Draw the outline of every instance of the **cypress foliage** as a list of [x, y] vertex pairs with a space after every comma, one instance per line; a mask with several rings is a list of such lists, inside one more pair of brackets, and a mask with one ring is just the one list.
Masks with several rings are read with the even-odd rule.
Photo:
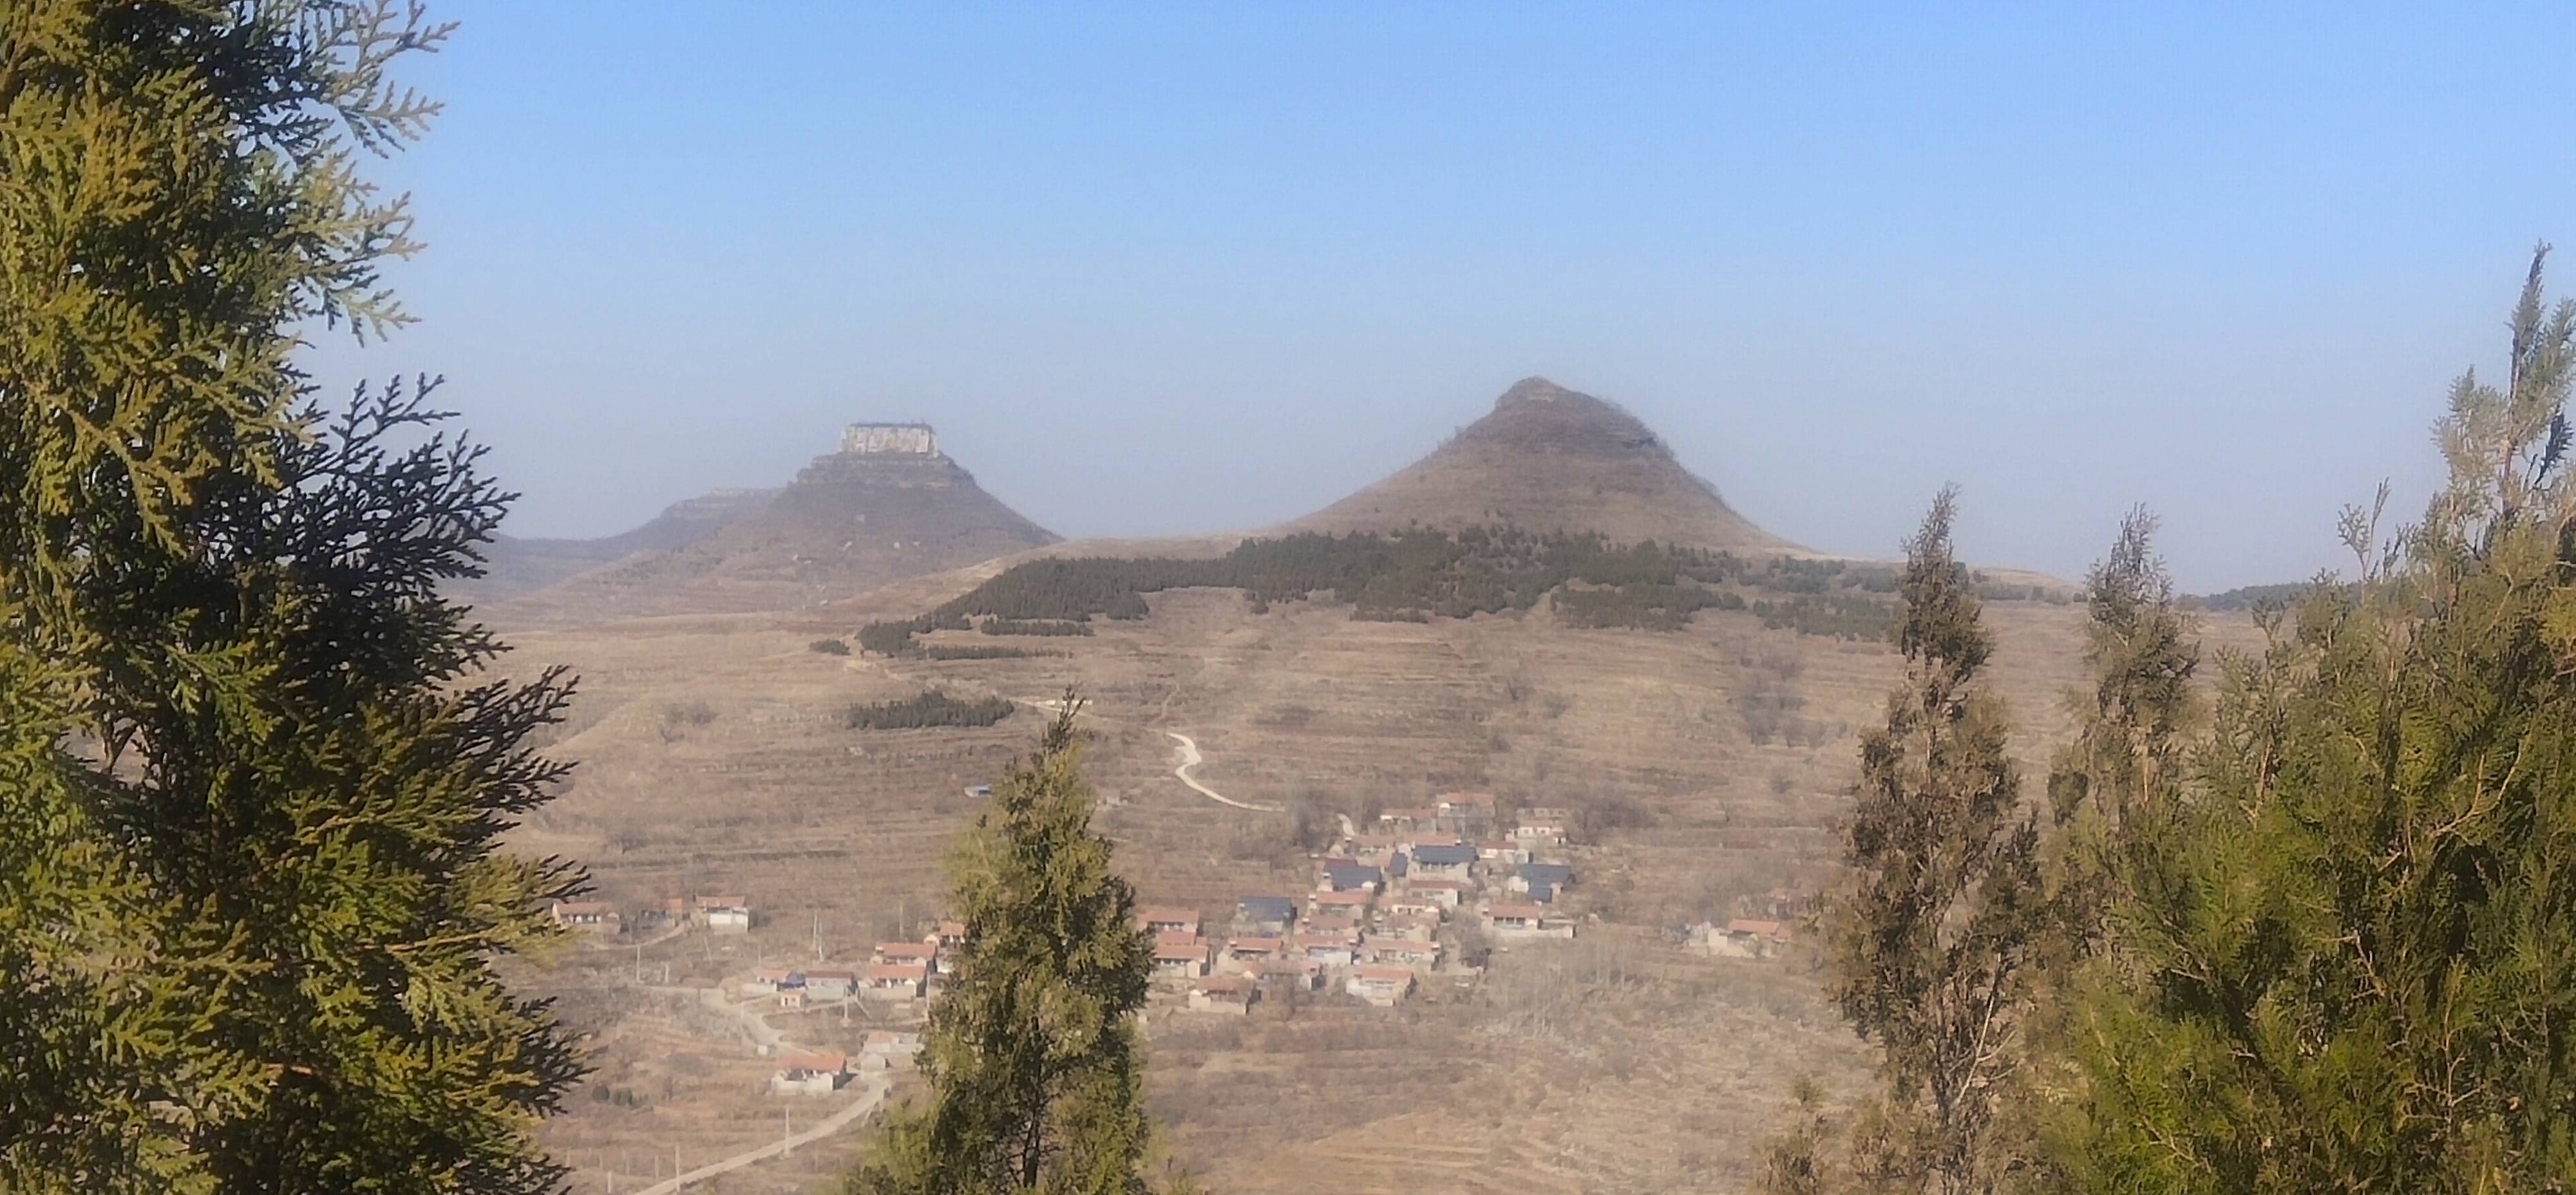
[[353, 148], [390, 149], [416, 135], [435, 108], [388, 81], [390, 62], [445, 36], [416, 10], [382, 2], [132, 3], [29, 0], [0, 7], [0, 825], [0, 1189], [38, 1191], [546, 1191], [560, 1181], [531, 1134], [578, 1071], [547, 1010], [502, 988], [492, 960], [551, 934], [543, 903], [579, 887], [575, 870], [500, 852], [498, 838], [559, 772], [522, 745], [567, 696], [562, 683], [460, 685], [498, 650], [435, 586], [472, 571], [506, 499], [474, 471], [475, 450], [420, 432], [430, 383], [365, 391], [325, 422], [291, 358], [299, 327], [384, 333], [405, 321], [376, 278], [381, 260], [410, 252], [404, 206], [379, 200], [353, 173]]
[[1090, 828], [1094, 797], [1080, 770], [1080, 746], [1073, 722], [1081, 704], [1069, 694], [1034, 756], [1015, 764], [995, 785], [992, 799], [950, 857], [953, 898], [968, 930], [961, 960], [931, 1017], [921, 1064], [934, 1092], [927, 1107], [896, 1117], [848, 1188], [868, 1195], [959, 1195], [1043, 1191], [1107, 1195], [1145, 1190], [1140, 1171], [1150, 1133], [1143, 1105], [1143, 1063], [1134, 1015], [1144, 1004], [1151, 967], [1151, 943], [1132, 923], [1133, 892], [1111, 867], [1111, 844]]
[[1840, 1173], [1869, 1190], [1963, 1192], [1993, 1190], [1998, 1169], [1991, 1143], [2001, 1087], [2018, 1061], [2032, 956], [2048, 920], [2039, 888], [2038, 825], [2017, 807], [2018, 777], [2006, 753], [2007, 724], [1999, 702], [1977, 683], [1991, 649], [1971, 579], [1950, 548], [1956, 493], [1944, 489], [1911, 542], [1898, 588], [1904, 605], [1892, 637], [1907, 663], [1906, 679], [1888, 698], [1886, 725], [1864, 734], [1856, 802], [1843, 847], [1852, 879], [1828, 906], [1827, 925], [1831, 996], [1858, 1033], [1880, 1046], [1883, 1091], [1855, 1131], [1845, 1166], [1831, 1166], [1811, 1126], [1776, 1147], [1767, 1168], [1773, 1191], [1830, 1190]]
[[2108, 917], [2110, 949], [2088, 977], [2073, 1037], [2086, 1085], [2059, 1144], [2070, 1187], [2097, 1191], [2499, 1191], [2563, 1189], [2576, 1181], [2576, 877], [2576, 503], [2563, 469], [2576, 304], [2544, 305], [2539, 253], [2511, 318], [2510, 371], [2501, 389], [2464, 375], [2440, 429], [2451, 478], [2416, 529], [2382, 542], [2376, 510], [2348, 512], [2345, 538], [2361, 568], [2358, 585], [2318, 588], [2289, 611], [2265, 616], [2273, 643], [2261, 657], [2224, 660], [2216, 719], [2195, 783], [2171, 816], [2141, 820]]

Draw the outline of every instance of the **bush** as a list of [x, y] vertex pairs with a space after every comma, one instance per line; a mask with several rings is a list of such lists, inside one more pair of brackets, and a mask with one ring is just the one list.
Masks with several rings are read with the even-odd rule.
[[915, 628], [911, 620], [896, 622], [881, 622], [868, 624], [862, 627], [858, 635], [858, 642], [862, 650], [888, 656], [910, 654], [914, 647], [912, 639]]
[[817, 639], [809, 644], [809, 650], [817, 653], [836, 656], [849, 656], [850, 648], [845, 641], [835, 638]]
[[949, 696], [943, 690], [933, 689], [910, 698], [851, 706], [846, 715], [846, 723], [850, 728], [883, 730], [943, 727], [986, 727], [995, 725], [1015, 712], [1013, 702], [999, 697], [960, 699]]

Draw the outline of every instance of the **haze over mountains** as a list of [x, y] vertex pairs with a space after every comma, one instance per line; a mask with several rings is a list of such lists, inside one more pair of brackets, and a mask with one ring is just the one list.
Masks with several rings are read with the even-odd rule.
[[[604, 553], [623, 542], [643, 542], [645, 549], [621, 554], [608, 563], [519, 596], [511, 603], [514, 620], [559, 622], [688, 613], [729, 613], [790, 609], [1052, 543], [1059, 539], [982, 490], [970, 473], [943, 453], [928, 426], [859, 424], [846, 430], [840, 451], [816, 458], [783, 490], [731, 499], [713, 495], [680, 504], [642, 528], [594, 544]], [[496, 546], [496, 570], [523, 576], [543, 566], [526, 561], [517, 542]], [[582, 549], [556, 546], [551, 559], [569, 558]]]
[[[492, 575], [463, 591], [479, 601], [509, 603], [509, 621], [554, 623], [652, 615], [791, 609], [847, 597], [887, 584], [1030, 552], [1200, 555], [1232, 546], [1240, 535], [1135, 542], [1083, 541], [1068, 544], [993, 497], [942, 452], [926, 426], [853, 424], [841, 451], [817, 459], [783, 490], [723, 490], [677, 504], [640, 528], [597, 540], [505, 540], [493, 546]], [[1755, 555], [1805, 551], [1763, 530], [1728, 505], [1714, 485], [1690, 473], [1651, 429], [1615, 404], [1535, 377], [1511, 386], [1485, 415], [1407, 468], [1324, 508], [1260, 534], [1510, 526], [1537, 532], [1593, 533], [1621, 543], [1645, 541]]]

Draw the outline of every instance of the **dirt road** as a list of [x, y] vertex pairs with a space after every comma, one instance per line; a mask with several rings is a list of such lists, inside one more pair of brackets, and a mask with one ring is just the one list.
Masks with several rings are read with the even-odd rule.
[[786, 1154], [794, 1148], [828, 1137], [863, 1118], [881, 1105], [892, 1084], [882, 1077], [866, 1078], [867, 1090], [851, 1102], [808, 1129], [785, 1139], [705, 1165], [644, 1189], [638, 1195], [669, 1195], [691, 1185], [769, 1158]]
[[1166, 731], [1167, 735], [1179, 743], [1179, 762], [1172, 772], [1187, 787], [1221, 804], [1240, 809], [1259, 812], [1283, 812], [1279, 806], [1238, 801], [1226, 797], [1201, 783], [1190, 775], [1190, 770], [1204, 761], [1200, 751], [1192, 737], [1178, 732]]

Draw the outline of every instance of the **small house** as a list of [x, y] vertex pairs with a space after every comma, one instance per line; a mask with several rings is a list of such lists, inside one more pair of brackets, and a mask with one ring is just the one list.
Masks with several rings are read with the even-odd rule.
[[1349, 860], [1328, 860], [1320, 867], [1318, 890], [1337, 892], [1362, 891], [1377, 891], [1385, 886], [1385, 873], [1379, 868], [1365, 865]]
[[804, 977], [806, 993], [809, 1000], [825, 1001], [846, 999], [853, 995], [858, 983], [857, 973], [846, 969], [819, 969], [806, 972]]
[[895, 1000], [913, 1000], [923, 995], [927, 985], [928, 967], [918, 962], [870, 963], [861, 973], [862, 990], [866, 995]]
[[1309, 933], [1294, 936], [1289, 941], [1289, 947], [1295, 956], [1324, 966], [1349, 966], [1355, 961], [1354, 944], [1350, 935]]
[[964, 923], [955, 921], [941, 921], [924, 935], [924, 941], [936, 946], [940, 952], [951, 952], [962, 948], [968, 931]]
[[1260, 998], [1260, 983], [1250, 975], [1205, 976], [1193, 983], [1186, 1006], [1193, 1011], [1245, 1015]]
[[1520, 865], [1505, 885], [1511, 892], [1527, 894], [1532, 902], [1542, 904], [1553, 903], [1560, 890], [1574, 883], [1574, 871], [1571, 865], [1533, 862]]
[[1174, 907], [1148, 907], [1139, 910], [1134, 914], [1137, 927], [1145, 932], [1158, 935], [1176, 933], [1197, 937], [1202, 931], [1200, 913], [1194, 909]]
[[1403, 832], [1429, 826], [1435, 818], [1434, 810], [1419, 808], [1396, 808], [1382, 810], [1376, 820], [1382, 831]]
[[1552, 917], [1542, 906], [1497, 904], [1487, 907], [1486, 916], [1490, 927], [1497, 936], [1508, 938], [1573, 938], [1575, 933], [1572, 921]]
[[1159, 936], [1153, 950], [1152, 973], [1157, 978], [1186, 979], [1204, 976], [1208, 971], [1211, 952], [1210, 944], [1193, 935], [1169, 933]]
[[1430, 900], [1445, 908], [1457, 908], [1472, 887], [1466, 881], [1435, 879], [1411, 881], [1407, 887], [1407, 895]]
[[1244, 896], [1238, 902], [1236, 918], [1237, 929], [1276, 932], [1285, 930], [1297, 920], [1298, 907], [1294, 898], [1281, 896]]
[[1503, 866], [1511, 866], [1530, 861], [1530, 853], [1527, 845], [1511, 839], [1487, 839], [1477, 844], [1478, 857], [1485, 863]]
[[1791, 932], [1784, 923], [1773, 920], [1736, 918], [1708, 935], [1708, 948], [1711, 953], [1739, 957], [1768, 957], [1786, 947], [1791, 940]]
[[749, 930], [752, 921], [750, 904], [746, 897], [739, 896], [701, 896], [696, 899], [697, 915], [709, 930], [724, 932], [740, 932]]
[[1228, 942], [1224, 952], [1227, 960], [1240, 968], [1258, 962], [1283, 957], [1286, 943], [1279, 937], [1235, 937]]
[[756, 970], [744, 986], [744, 991], [765, 995], [777, 993], [780, 985], [796, 974], [792, 969], [781, 967], [765, 967]]
[[778, 1007], [785, 1009], [801, 1009], [806, 1001], [806, 976], [800, 972], [791, 972], [775, 982], [773, 990]]
[[929, 964], [935, 962], [940, 950], [934, 942], [925, 940], [920, 942], [908, 941], [879, 942], [872, 947], [870, 962], [914, 962]]
[[618, 933], [621, 925], [620, 914], [612, 904], [604, 901], [555, 901], [551, 907], [554, 920], [557, 925], [592, 933], [613, 934]]
[[1363, 941], [1359, 957], [1364, 962], [1375, 965], [1401, 966], [1425, 970], [1436, 968], [1441, 951], [1439, 946], [1433, 942], [1372, 935]]
[[845, 1082], [849, 1072], [846, 1055], [835, 1052], [781, 1054], [778, 1067], [771, 1080], [771, 1091], [776, 1094], [830, 1094]]
[[864, 1070], [887, 1070], [913, 1065], [924, 1045], [918, 1032], [883, 1030], [875, 1030], [865, 1034], [859, 1067]]
[[1568, 841], [1572, 822], [1570, 811], [1560, 808], [1534, 807], [1522, 810], [1511, 836], [1517, 841], [1533, 846], [1561, 846]]
[[1266, 989], [1312, 992], [1322, 990], [1324, 965], [1311, 959], [1284, 958], [1269, 960], [1255, 964], [1246, 972]]
[[1441, 919], [1436, 910], [1426, 913], [1390, 914], [1380, 919], [1379, 932], [1382, 936], [1427, 942], [1435, 939]]
[[1416, 892], [1409, 888], [1406, 892], [1384, 899], [1379, 907], [1384, 916], [1390, 920], [1427, 918], [1436, 925], [1449, 907], [1428, 893]]
[[1316, 892], [1310, 898], [1310, 907], [1314, 916], [1320, 918], [1336, 912], [1345, 912], [1354, 917], [1362, 916], [1376, 902], [1376, 893], [1372, 890]]
[[1346, 992], [1371, 1004], [1383, 1007], [1392, 1006], [1410, 996], [1416, 986], [1416, 974], [1411, 968], [1398, 966], [1359, 966], [1345, 982]]
[[1410, 854], [1411, 866], [1410, 875], [1421, 878], [1465, 880], [1469, 878], [1479, 854], [1475, 848], [1457, 844], [1421, 844], [1414, 847]]
[[1438, 829], [1463, 834], [1480, 833], [1491, 828], [1495, 822], [1496, 804], [1494, 796], [1489, 793], [1458, 792], [1443, 795], [1435, 802], [1433, 823]]

